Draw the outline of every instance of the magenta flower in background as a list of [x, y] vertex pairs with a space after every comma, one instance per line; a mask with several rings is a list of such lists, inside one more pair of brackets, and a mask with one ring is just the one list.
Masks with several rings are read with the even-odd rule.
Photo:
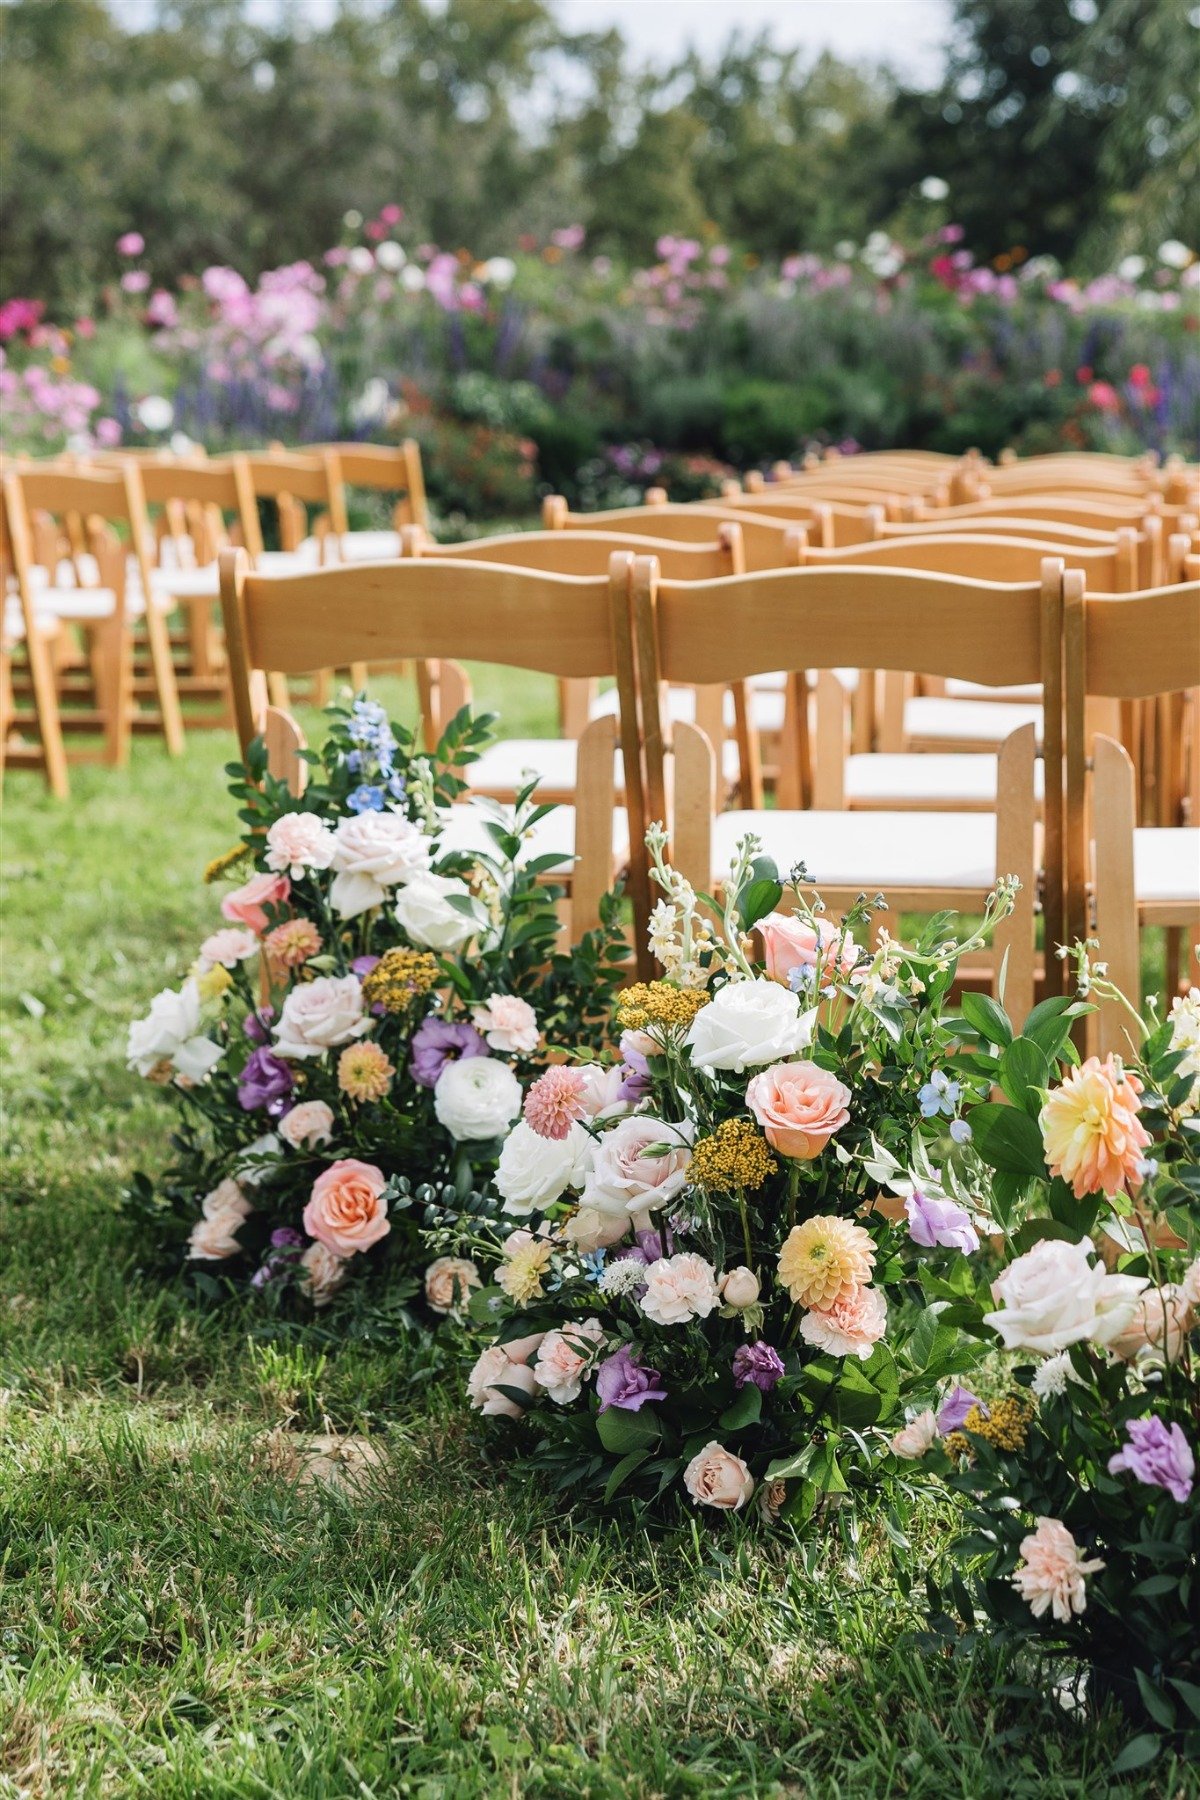
[[783, 1362], [774, 1348], [764, 1342], [760, 1341], [755, 1343], [740, 1345], [734, 1354], [732, 1368], [735, 1386], [740, 1390], [752, 1383], [765, 1393], [770, 1392], [785, 1373]]
[[130, 257], [140, 256], [145, 248], [145, 241], [143, 236], [135, 231], [130, 231], [119, 237], [116, 241], [116, 249], [120, 255]]
[[238, 1102], [245, 1111], [255, 1110], [285, 1099], [295, 1086], [295, 1079], [290, 1066], [265, 1046], [253, 1052], [242, 1072], [238, 1086]]
[[1156, 1416], [1126, 1421], [1127, 1444], [1108, 1461], [1109, 1474], [1127, 1472], [1143, 1483], [1164, 1488], [1181, 1506], [1190, 1498], [1195, 1472], [1194, 1454], [1180, 1426], [1173, 1423], [1168, 1427]]
[[913, 1242], [924, 1248], [951, 1247], [970, 1254], [979, 1249], [979, 1239], [966, 1211], [953, 1201], [924, 1194], [919, 1188], [904, 1201], [909, 1230]]
[[599, 1364], [596, 1376], [596, 1387], [602, 1413], [612, 1407], [624, 1410], [638, 1411], [648, 1402], [667, 1398], [666, 1389], [660, 1386], [661, 1374], [636, 1359], [626, 1344]]
[[961, 1429], [969, 1412], [977, 1406], [987, 1414], [977, 1396], [961, 1385], [956, 1385], [944, 1399], [936, 1417], [938, 1432], [944, 1436]]
[[487, 1056], [489, 1052], [485, 1039], [471, 1026], [464, 1023], [451, 1023], [435, 1017], [425, 1019], [412, 1038], [410, 1071], [416, 1084], [433, 1089], [448, 1062], [472, 1057]]
[[129, 293], [138, 293], [146, 291], [150, 285], [150, 276], [145, 270], [131, 270], [121, 276], [120, 283], [122, 290]]

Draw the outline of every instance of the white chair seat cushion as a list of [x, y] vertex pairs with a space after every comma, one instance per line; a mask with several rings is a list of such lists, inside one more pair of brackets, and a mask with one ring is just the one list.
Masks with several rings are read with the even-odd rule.
[[738, 840], [752, 832], [783, 875], [798, 862], [804, 862], [811, 885], [867, 891], [961, 889], [991, 890], [995, 880], [995, 817], [990, 814], [853, 812], [729, 811], [713, 820], [713, 881], [725, 880]]
[[[489, 747], [477, 761], [469, 764], [464, 773], [475, 793], [509, 794], [522, 786], [536, 773], [541, 789], [556, 793], [573, 793], [577, 783], [578, 744], [572, 739], [510, 739]], [[728, 781], [735, 782], [738, 775], [737, 746], [728, 742], [724, 747], [725, 776]], [[619, 750], [614, 758], [614, 780], [619, 792], [623, 787], [623, 761]]]
[[165, 601], [176, 600], [207, 599], [216, 600], [219, 595], [219, 572], [216, 563], [199, 568], [166, 568], [156, 567], [151, 570], [152, 590], [156, 598]]
[[343, 533], [340, 538], [331, 535], [323, 539], [309, 536], [303, 540], [297, 553], [306, 559], [306, 567], [340, 561], [351, 562], [392, 561], [400, 556], [400, 534], [393, 530], [364, 530]]
[[1134, 873], [1136, 898], [1140, 902], [1200, 905], [1200, 828], [1137, 828], [1134, 834]]
[[[112, 616], [116, 607], [116, 594], [109, 588], [71, 587], [54, 587], [46, 586], [36, 591], [35, 602], [38, 611], [63, 620], [86, 622], [105, 619]], [[126, 605], [127, 616], [140, 616], [145, 610], [141, 594], [137, 591], [127, 594]]]
[[276, 575], [285, 575], [308, 572], [321, 566], [321, 558], [317, 540], [310, 538], [303, 541], [297, 551], [264, 551], [258, 560], [255, 572]]
[[[556, 807], [535, 825], [522, 854], [521, 862], [545, 855], [559, 856], [564, 873], [575, 860], [575, 807], [564, 805]], [[441, 839], [442, 850], [463, 853], [484, 852], [495, 855], [496, 847], [487, 830], [488, 814], [484, 808], [461, 802], [450, 807], [450, 821]], [[616, 808], [613, 817], [613, 865], [623, 864], [628, 858], [628, 826], [624, 809]]]
[[[785, 692], [781, 689], [752, 689], [750, 695], [750, 715], [753, 728], [761, 733], [777, 733], [782, 730], [785, 710]], [[695, 723], [695, 694], [692, 688], [672, 687], [668, 691], [668, 711], [672, 720]], [[618, 694], [615, 686], [600, 694], [592, 704], [589, 714], [590, 718], [616, 716], [619, 710]], [[735, 710], [732, 695], [727, 691], [722, 705], [726, 729], [732, 731], [735, 724]]]
[[1030, 723], [1034, 724], [1040, 739], [1042, 722], [1042, 708], [1038, 704], [965, 700], [939, 696], [918, 696], [909, 700], [905, 705], [904, 726], [907, 737], [924, 741], [979, 741], [1000, 744], [1014, 731]]
[[[847, 802], [885, 807], [919, 803], [924, 806], [944, 802], [947, 807], [994, 804], [996, 793], [997, 757], [984, 752], [959, 754], [934, 752], [853, 754], [846, 759], [844, 789]], [[1035, 763], [1035, 790], [1040, 800], [1043, 792], [1043, 764]]]
[[989, 704], [999, 701], [1007, 701], [1037, 703], [1041, 701], [1041, 686], [1035, 683], [1001, 688], [990, 688], [982, 684], [951, 678], [945, 681], [945, 696], [963, 699], [987, 699]]

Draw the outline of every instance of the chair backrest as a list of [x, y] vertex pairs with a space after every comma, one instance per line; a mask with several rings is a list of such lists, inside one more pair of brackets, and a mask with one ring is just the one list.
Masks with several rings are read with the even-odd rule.
[[847, 666], [960, 678], [996, 687], [1041, 682], [1044, 692], [1043, 754], [1045, 762], [1045, 914], [1048, 933], [1061, 927], [1062, 760], [1060, 651], [1063, 568], [1059, 559], [1045, 558], [1038, 581], [1004, 584], [890, 568], [792, 569], [689, 585], [663, 581], [652, 559], [636, 559], [631, 572], [647, 817], [666, 817], [665, 755], [670, 724], [660, 701], [663, 682], [706, 683], [744, 679], [771, 670]]
[[169, 456], [143, 460], [137, 465], [147, 506], [169, 509], [177, 503], [217, 509], [236, 518], [248, 553], [255, 562], [262, 555], [262, 542], [252, 473], [247, 458], [239, 453], [227, 457], [193, 460]]
[[[722, 522], [735, 524], [740, 528], [747, 570], [784, 567], [788, 553], [784, 537], [791, 520], [764, 518], [741, 509], [740, 505], [722, 502], [699, 505], [666, 504], [625, 508], [582, 514], [570, 512], [562, 496], [547, 496], [543, 502], [543, 526], [546, 531], [577, 531], [613, 534], [623, 539], [638, 536], [683, 543], [710, 544]], [[811, 541], [829, 544], [845, 541], [837, 536], [837, 508], [821, 505], [805, 509]], [[866, 535], [863, 510], [853, 513], [857, 531], [848, 541], [862, 541]]]
[[[616, 677], [620, 701], [619, 731], [625, 766], [625, 802], [630, 838], [630, 888], [639, 924], [639, 944], [648, 908], [634, 665], [629, 609], [629, 555], [616, 549], [606, 573], [586, 577], [557, 575], [465, 561], [418, 557], [385, 564], [335, 565], [309, 574], [256, 576], [241, 553], [225, 552], [221, 558], [221, 595], [236, 723], [243, 750], [258, 730], [260, 670], [295, 675], [352, 663], [453, 659], [505, 665], [562, 678]], [[609, 881], [616, 722], [599, 720], [586, 776], [581, 746], [576, 840], [586, 839], [590, 864], [577, 868], [576, 885], [592, 909]]]
[[[519, 532], [471, 540], [460, 544], [437, 544], [419, 526], [401, 529], [401, 555], [487, 562], [563, 574], [592, 575], [607, 572], [615, 546], [612, 533], [577, 531]], [[744, 571], [744, 555], [741, 529], [736, 523], [718, 522], [710, 541], [694, 543], [631, 534], [621, 537], [620, 547], [633, 555], [650, 554], [657, 556], [664, 574], [676, 579], [711, 579]]]
[[343, 482], [348, 487], [398, 495], [397, 525], [411, 524], [428, 527], [428, 510], [420, 445], [411, 437], [395, 446], [349, 441], [306, 446], [309, 454], [331, 454], [336, 457]]
[[[935, 520], [930, 520], [926, 534], [898, 537], [832, 550], [808, 547], [802, 527], [789, 534], [796, 550], [795, 563], [806, 567], [867, 566], [913, 569], [1003, 583], [1040, 582], [1041, 564], [1051, 551], [1037, 539], [972, 532], [937, 534]], [[1110, 535], [1109, 545], [1083, 548], [1055, 546], [1067, 567], [1084, 570], [1091, 589], [1108, 594], [1132, 591], [1137, 587], [1138, 534], [1129, 527]]]
[[[4, 477], [4, 484], [11, 552], [24, 603], [31, 603], [33, 588], [32, 572], [39, 560], [35, 550], [34, 516], [44, 513], [63, 525], [73, 557], [93, 549], [90, 521], [126, 527], [131, 555], [136, 559], [144, 592], [150, 593], [151, 539], [139, 469], [133, 462], [116, 469], [72, 469], [32, 465], [12, 468]], [[116, 586], [119, 600], [124, 600], [123, 559], [111, 560], [104, 584]]]
[[328, 449], [308, 454], [278, 450], [251, 454], [245, 458], [255, 496], [280, 503], [290, 501], [318, 507], [327, 512], [330, 529], [339, 536], [347, 530], [344, 488], [338, 456]]

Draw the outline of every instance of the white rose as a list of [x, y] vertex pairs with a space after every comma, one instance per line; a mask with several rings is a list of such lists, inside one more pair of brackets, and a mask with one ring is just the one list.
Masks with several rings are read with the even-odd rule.
[[434, 1088], [434, 1110], [439, 1121], [456, 1141], [476, 1141], [493, 1139], [502, 1135], [521, 1109], [522, 1091], [519, 1081], [507, 1065], [491, 1057], [471, 1057], [447, 1062]]
[[780, 1061], [799, 1052], [811, 1042], [814, 1013], [803, 1013], [799, 996], [766, 977], [726, 984], [696, 1015], [685, 1041], [690, 1049], [692, 1065], [700, 1070], [727, 1070], [738, 1074], [747, 1069]]
[[622, 1241], [633, 1227], [634, 1223], [625, 1212], [618, 1215], [601, 1212], [594, 1208], [581, 1206], [562, 1226], [562, 1239], [586, 1256], [597, 1250], [609, 1248]]
[[294, 986], [287, 996], [274, 1031], [279, 1056], [296, 1059], [315, 1057], [361, 1036], [370, 1028], [371, 1021], [364, 1013], [361, 983], [351, 974], [343, 977], [324, 977]]
[[598, 1352], [604, 1341], [604, 1332], [600, 1321], [594, 1317], [546, 1333], [541, 1342], [533, 1372], [536, 1382], [556, 1404], [565, 1405], [579, 1398], [584, 1380], [594, 1366]]
[[744, 1460], [712, 1440], [693, 1457], [684, 1470], [683, 1481], [686, 1491], [695, 1503], [732, 1511], [741, 1510], [754, 1490], [754, 1481]]
[[449, 904], [449, 898], [470, 899], [470, 891], [462, 880], [422, 872], [410, 880], [396, 898], [395, 918], [414, 945], [436, 951], [453, 951], [466, 945], [475, 934], [477, 926], [475, 921]]
[[648, 1266], [645, 1274], [646, 1292], [641, 1301], [641, 1309], [648, 1318], [661, 1325], [686, 1323], [695, 1318], [705, 1318], [720, 1304], [715, 1271], [707, 1261], [694, 1253], [681, 1253], [668, 1258], [662, 1258]]
[[1007, 1267], [993, 1284], [993, 1298], [1003, 1302], [1003, 1309], [983, 1315], [1000, 1335], [1007, 1349], [1022, 1349], [1049, 1356], [1083, 1340], [1103, 1345], [1121, 1333], [1132, 1319], [1147, 1278], [1109, 1274], [1102, 1263], [1091, 1263], [1092, 1244], [1087, 1240], [1071, 1243], [1056, 1239], [1044, 1239]]
[[583, 1206], [608, 1214], [636, 1215], [660, 1208], [676, 1197], [688, 1180], [693, 1129], [688, 1123], [670, 1124], [641, 1115], [625, 1118], [596, 1142], [590, 1173], [580, 1201]]
[[190, 978], [179, 991], [165, 989], [155, 996], [146, 1017], [130, 1024], [127, 1042], [127, 1063], [145, 1077], [164, 1061], [169, 1061], [176, 1073], [192, 1081], [202, 1081], [223, 1055], [223, 1049], [202, 1033], [202, 1003], [196, 981]]
[[522, 1118], [507, 1137], [501, 1151], [494, 1183], [504, 1202], [504, 1211], [516, 1215], [524, 1215], [534, 1210], [542, 1211], [559, 1199], [567, 1189], [580, 1186], [586, 1178], [592, 1147], [592, 1138], [577, 1121], [564, 1139], [557, 1140], [541, 1137]]
[[190, 1233], [188, 1257], [195, 1260], [222, 1260], [240, 1253], [242, 1248], [236, 1237], [237, 1230], [253, 1209], [236, 1181], [227, 1177], [203, 1199], [202, 1216]]
[[398, 886], [429, 870], [431, 844], [420, 828], [401, 813], [369, 811], [343, 818], [335, 829], [332, 865], [336, 873], [330, 889], [330, 904], [340, 917], [352, 918], [385, 901], [388, 888]]

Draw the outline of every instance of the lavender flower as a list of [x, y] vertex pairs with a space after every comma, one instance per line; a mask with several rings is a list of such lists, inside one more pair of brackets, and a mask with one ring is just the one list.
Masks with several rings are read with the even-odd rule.
[[243, 1022], [243, 1032], [253, 1043], [261, 1045], [266, 1043], [276, 1015], [275, 1008], [270, 1005], [266, 1005], [249, 1014]]
[[295, 1078], [289, 1066], [265, 1046], [254, 1051], [242, 1071], [238, 1086], [238, 1100], [244, 1111], [255, 1110], [285, 1099], [295, 1087]]
[[936, 1419], [938, 1432], [944, 1436], [961, 1429], [967, 1416], [973, 1408], [978, 1407], [986, 1414], [986, 1410], [977, 1396], [961, 1385], [956, 1385], [947, 1395], [939, 1408]]
[[733, 1355], [732, 1368], [735, 1386], [739, 1390], [752, 1383], [764, 1393], [770, 1392], [784, 1375], [784, 1363], [774, 1348], [761, 1340], [752, 1344], [740, 1345]]
[[602, 1413], [611, 1407], [638, 1412], [646, 1402], [662, 1400], [667, 1397], [666, 1389], [660, 1386], [661, 1375], [635, 1358], [625, 1344], [599, 1364], [596, 1375], [596, 1387]]
[[1164, 1488], [1181, 1505], [1187, 1502], [1192, 1492], [1195, 1470], [1194, 1454], [1180, 1426], [1174, 1422], [1168, 1427], [1156, 1416], [1126, 1421], [1127, 1444], [1108, 1461], [1109, 1474], [1128, 1472], [1143, 1483]]
[[489, 1055], [488, 1047], [482, 1035], [471, 1026], [464, 1023], [451, 1023], [437, 1017], [427, 1017], [419, 1027], [412, 1038], [410, 1069], [414, 1081], [419, 1085], [432, 1089], [448, 1063], [455, 1060]]
[[946, 1198], [927, 1195], [919, 1189], [915, 1189], [904, 1201], [910, 1236], [915, 1244], [925, 1248], [954, 1247], [970, 1255], [979, 1249], [979, 1239], [966, 1210]]
[[271, 1251], [251, 1279], [251, 1286], [260, 1291], [269, 1284], [284, 1277], [294, 1265], [298, 1263], [304, 1251], [307, 1241], [303, 1234], [290, 1227], [281, 1227], [272, 1232], [270, 1241]]

